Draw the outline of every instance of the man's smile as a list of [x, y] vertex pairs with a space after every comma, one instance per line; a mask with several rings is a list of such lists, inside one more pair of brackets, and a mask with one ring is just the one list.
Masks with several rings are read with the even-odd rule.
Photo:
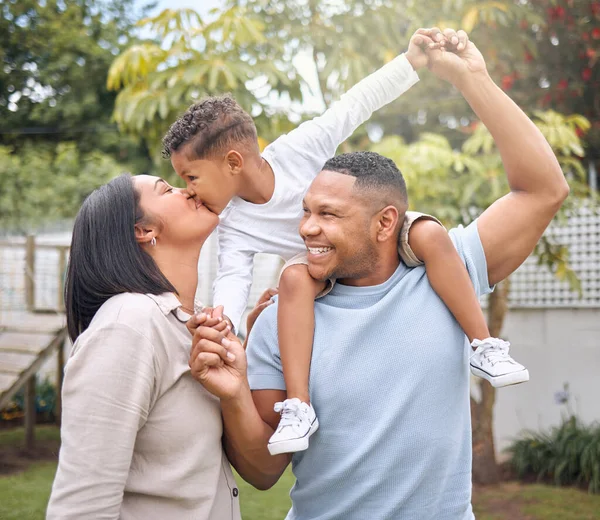
[[314, 260], [318, 258], [318, 259], [322, 259], [324, 257], [328, 255], [328, 253], [332, 252], [334, 248], [330, 246], [308, 246], [307, 244], [308, 257]]

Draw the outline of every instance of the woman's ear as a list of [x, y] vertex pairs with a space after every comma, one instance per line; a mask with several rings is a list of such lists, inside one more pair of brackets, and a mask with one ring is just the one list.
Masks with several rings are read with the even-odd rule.
[[154, 228], [141, 225], [142, 224], [135, 224], [134, 228], [136, 240], [140, 245], [147, 245], [153, 242], [156, 243], [156, 231]]
[[399, 213], [397, 208], [391, 205], [384, 208], [379, 212], [377, 224], [378, 227], [377, 232], [377, 239], [380, 243], [388, 240], [395, 235], [399, 217]]

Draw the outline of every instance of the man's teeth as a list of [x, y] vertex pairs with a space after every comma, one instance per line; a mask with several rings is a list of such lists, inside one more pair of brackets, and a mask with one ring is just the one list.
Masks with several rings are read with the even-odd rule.
[[311, 248], [309, 247], [308, 249], [311, 254], [321, 254], [329, 252], [331, 249], [332, 251], [332, 247], [327, 247]]

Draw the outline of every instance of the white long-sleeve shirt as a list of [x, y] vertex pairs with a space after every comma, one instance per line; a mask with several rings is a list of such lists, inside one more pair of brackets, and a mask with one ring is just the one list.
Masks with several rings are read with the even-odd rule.
[[304, 123], [288, 134], [280, 137], [267, 147], [262, 154], [273, 170], [275, 179], [274, 193], [268, 202], [260, 205], [247, 202], [238, 197], [234, 198], [222, 213], [218, 233], [218, 271], [214, 286], [213, 305], [223, 305], [225, 313], [237, 328], [247, 305], [252, 279], [254, 257], [256, 253], [277, 254], [286, 260], [306, 249], [298, 233], [302, 213], [302, 199], [310, 184], [328, 159], [334, 156], [337, 148], [344, 141], [377, 110], [399, 97], [418, 81], [418, 76], [404, 55], [401, 55], [355, 85], [321, 116]]

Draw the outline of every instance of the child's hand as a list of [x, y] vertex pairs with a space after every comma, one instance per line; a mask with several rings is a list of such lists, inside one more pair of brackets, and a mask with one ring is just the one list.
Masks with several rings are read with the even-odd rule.
[[[193, 315], [186, 323], [187, 328], [193, 337], [196, 330], [199, 326], [214, 327], [220, 331], [225, 330], [226, 327], [230, 326], [229, 322], [217, 314], [213, 318], [214, 310], [211, 308], [204, 308], [201, 313]], [[221, 314], [222, 312], [222, 306], [221, 308]]]
[[443, 34], [439, 30], [433, 33], [433, 29], [418, 29], [413, 35], [410, 40], [407, 52], [406, 53], [406, 57], [415, 71], [428, 65], [429, 61], [428, 49], [438, 49], [447, 43]]
[[272, 297], [278, 293], [278, 289], [267, 289], [260, 297], [252, 311], [249, 314], [247, 318], [247, 328], [246, 337], [248, 337], [253, 326], [256, 320], [262, 311], [267, 307], [273, 303]]

